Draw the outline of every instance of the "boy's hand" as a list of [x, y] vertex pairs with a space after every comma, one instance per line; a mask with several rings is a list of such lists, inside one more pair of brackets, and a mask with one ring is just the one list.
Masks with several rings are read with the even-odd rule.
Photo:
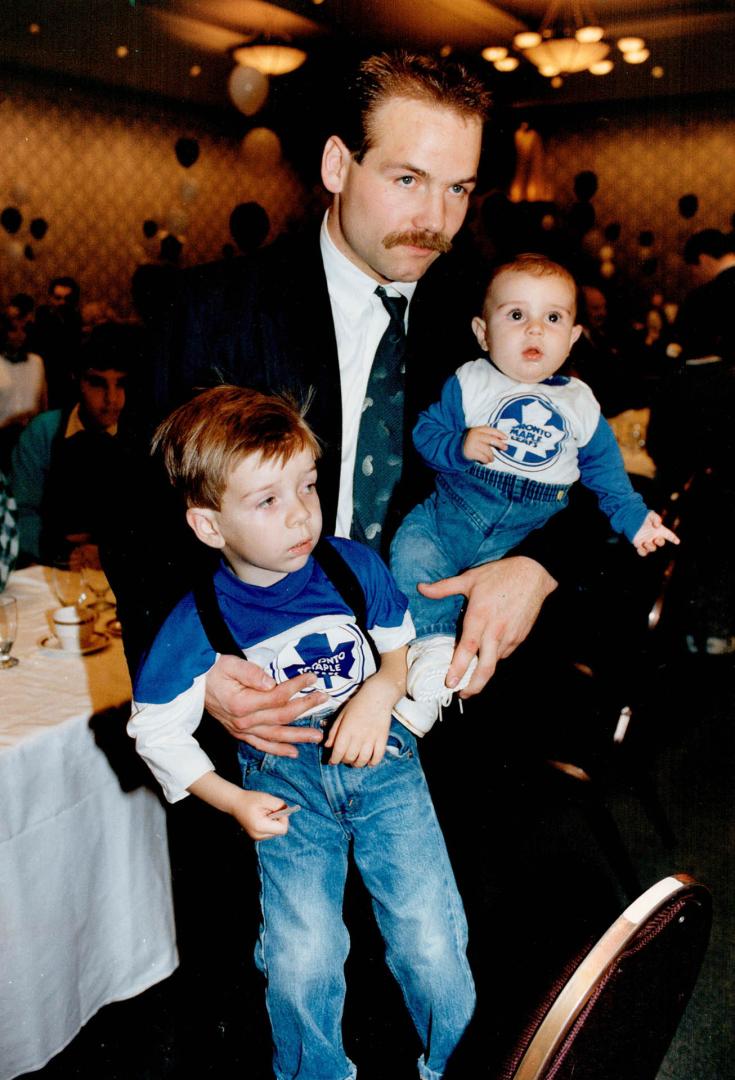
[[382, 655], [380, 670], [368, 678], [340, 712], [328, 735], [325, 746], [333, 748], [329, 763], [333, 765], [342, 763], [356, 767], [377, 766], [383, 758], [391, 723], [393, 705], [406, 693], [406, 658], [407, 648], [403, 646]]
[[469, 429], [463, 443], [463, 453], [465, 458], [485, 464], [491, 463], [494, 456], [491, 448], [506, 449], [508, 442], [507, 435], [498, 429], [487, 426], [477, 426]]
[[370, 692], [369, 679], [345, 706], [336, 719], [325, 742], [325, 747], [332, 748], [329, 764], [334, 765], [342, 763], [356, 767], [373, 766], [378, 765], [384, 756], [391, 720], [391, 707], [380, 709]]
[[633, 538], [633, 543], [638, 554], [644, 557], [648, 554], [653, 552], [667, 541], [676, 545], [680, 545], [680, 540], [673, 532], [663, 525], [660, 515], [653, 511], [649, 511], [642, 525]]
[[288, 816], [274, 819], [271, 815], [276, 811], [285, 807], [283, 800], [265, 793], [245, 790], [241, 790], [233, 800], [233, 805], [230, 813], [253, 840], [261, 841], [286, 834], [290, 825]]
[[253, 840], [262, 840], [286, 834], [289, 824], [288, 816], [274, 819], [271, 815], [276, 811], [285, 809], [286, 805], [282, 799], [266, 793], [245, 790], [211, 771], [204, 774], [189, 786], [188, 790], [193, 794], [215, 808], [233, 816]]

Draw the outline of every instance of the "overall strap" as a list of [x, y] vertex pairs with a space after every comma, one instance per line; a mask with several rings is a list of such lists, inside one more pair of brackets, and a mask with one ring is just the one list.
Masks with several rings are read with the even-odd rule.
[[370, 647], [378, 671], [380, 667], [380, 656], [376, 646], [367, 629], [366, 602], [363, 588], [356, 574], [337, 549], [322, 537], [312, 553], [325, 575], [354, 614], [356, 623]]
[[[357, 625], [370, 646], [378, 670], [380, 663], [380, 656], [373, 640], [367, 630], [366, 602], [363, 588], [355, 573], [340, 553], [324, 539], [320, 539], [312, 554], [324, 573], [355, 617]], [[213, 575], [207, 574], [200, 577], [194, 586], [193, 593], [198, 613], [206, 635], [212, 648], [220, 654], [242, 656], [244, 652], [237, 644], [222, 614], [215, 591]]]
[[243, 656], [243, 651], [237, 644], [222, 614], [215, 590], [213, 574], [209, 573], [200, 576], [193, 588], [193, 593], [197, 609], [203, 628], [211, 646], [216, 652], [225, 655]]

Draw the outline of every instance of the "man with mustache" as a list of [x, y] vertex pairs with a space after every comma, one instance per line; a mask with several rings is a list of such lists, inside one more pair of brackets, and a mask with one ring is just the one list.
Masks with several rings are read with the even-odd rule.
[[[418, 413], [437, 397], [445, 378], [464, 360], [475, 356], [470, 324], [483, 290], [467, 261], [448, 251], [464, 220], [477, 175], [483, 124], [490, 99], [481, 82], [458, 64], [402, 53], [374, 56], [362, 64], [350, 92], [351, 117], [325, 142], [321, 179], [334, 198], [318, 234], [275, 243], [234, 269], [209, 267], [189, 271], [164, 355], [156, 366], [152, 394], [157, 420], [198, 389], [219, 381], [312, 398], [308, 419], [323, 444], [320, 477], [325, 533], [366, 539], [384, 552], [403, 515], [429, 492], [431, 479], [412, 448], [410, 433]], [[528, 633], [556, 580], [535, 557], [540, 550], [549, 569], [543, 537], [513, 556], [425, 588], [426, 596], [464, 593], [469, 607], [446, 683], [457, 685], [475, 655], [479, 662], [462, 697], [477, 694], [493, 674], [497, 660], [509, 655]], [[296, 757], [298, 741], [319, 741], [320, 733], [304, 727], [288, 727], [304, 707], [296, 693], [314, 681], [308, 674], [278, 686], [244, 659], [222, 656], [207, 677], [207, 709], [233, 734], [260, 750]], [[149, 528], [144, 562], [130, 537], [120, 534], [110, 566], [131, 664], [148, 643], [169, 607], [187, 588], [197, 556], [182, 537], [181, 560], [171, 573], [170, 544], [160, 564], [154, 559]], [[396, 454], [363, 457], [359, 445], [373, 398], [367, 384], [379, 346], [392, 321], [408, 332], [402, 359], [391, 363], [403, 373], [403, 445]], [[384, 506], [360, 506], [356, 485], [371, 470], [386, 484], [376, 500]]]

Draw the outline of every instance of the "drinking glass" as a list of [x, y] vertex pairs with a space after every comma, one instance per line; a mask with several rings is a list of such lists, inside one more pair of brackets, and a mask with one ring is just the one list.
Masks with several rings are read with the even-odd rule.
[[80, 607], [84, 606], [87, 599], [87, 594], [85, 584], [83, 580], [81, 562], [76, 559], [55, 559], [52, 568], [52, 586], [61, 606], [73, 606]]
[[10, 595], [0, 595], [0, 669], [14, 667], [19, 663], [18, 658], [9, 656], [17, 633], [17, 603], [16, 598]]
[[109, 589], [109, 584], [103, 569], [97, 563], [96, 565], [91, 561], [85, 561], [82, 566], [81, 575], [82, 586], [87, 597], [93, 596], [96, 598], [86, 605], [98, 612], [113, 609], [115, 605], [105, 597]]

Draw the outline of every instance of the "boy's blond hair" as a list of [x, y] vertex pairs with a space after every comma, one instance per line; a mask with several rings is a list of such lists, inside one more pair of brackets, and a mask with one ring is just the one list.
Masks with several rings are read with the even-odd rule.
[[205, 391], [175, 410], [155, 431], [152, 442], [152, 452], [161, 451], [169, 480], [184, 499], [187, 506], [219, 510], [230, 474], [242, 458], [249, 454], [259, 454], [263, 460], [287, 461], [295, 454], [307, 449], [317, 458], [320, 452], [318, 440], [303, 417], [309, 402], [301, 408], [286, 396], [268, 395], [255, 390], [227, 385], [222, 385]]
[[572, 290], [574, 298], [574, 310], [571, 315], [575, 318], [578, 301], [578, 289], [576, 281], [568, 269], [543, 254], [530, 252], [517, 255], [515, 258], [493, 269], [487, 285], [483, 307], [487, 303], [493, 283], [503, 273], [523, 273], [538, 277], [549, 276], [559, 277], [567, 282]]

